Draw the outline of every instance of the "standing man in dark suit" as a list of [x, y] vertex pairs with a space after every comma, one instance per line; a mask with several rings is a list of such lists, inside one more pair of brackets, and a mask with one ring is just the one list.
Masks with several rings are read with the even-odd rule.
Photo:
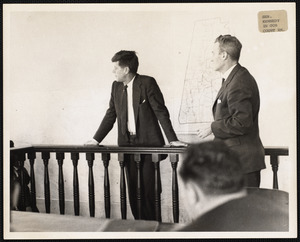
[[215, 140], [222, 140], [233, 150], [239, 155], [243, 164], [243, 171], [245, 175], [246, 182], [246, 186], [253, 187], [259, 187], [260, 183], [260, 171], [265, 168], [264, 155], [264, 148], [259, 136], [258, 117], [260, 102], [258, 86], [253, 76], [249, 73], [247, 69], [243, 67], [238, 63], [242, 46], [240, 42], [236, 37], [229, 35], [221, 35], [216, 40], [214, 45], [212, 61], [215, 70], [221, 72], [223, 82], [213, 106], [213, 112], [214, 120], [211, 125], [210, 129], [199, 133], [199, 137], [203, 138], [207, 136], [212, 132], [215, 136]]
[[[122, 50], [115, 54], [112, 59], [114, 66], [113, 72], [116, 79], [112, 85], [111, 98], [109, 103], [109, 107], [101, 123], [92, 140], [87, 142], [86, 145], [96, 145], [101, 142], [113, 127], [116, 120], [118, 125], [118, 146], [139, 146], [143, 147], [150, 146], [159, 147], [165, 144], [164, 139], [159, 124], [159, 122], [171, 146], [186, 146], [186, 144], [178, 140], [173, 128], [169, 117], [169, 113], [165, 105], [163, 96], [154, 78], [149, 76], [141, 75], [137, 74], [138, 64], [138, 57], [134, 51], [126, 51]], [[142, 198], [142, 210], [141, 219], [150, 220], [155, 220], [154, 179], [154, 165], [150, 155], [142, 155], [141, 160]], [[134, 218], [138, 220], [137, 201], [137, 171], [135, 162], [132, 155], [124, 155], [130, 205]]]
[[185, 200], [188, 212], [192, 221], [187, 224], [180, 230], [185, 231], [289, 231], [288, 194], [283, 191], [244, 187], [244, 176], [242, 170], [242, 163], [237, 154], [221, 141], [211, 141], [192, 145], [186, 150], [185, 157], [180, 168], [179, 173], [184, 185]]

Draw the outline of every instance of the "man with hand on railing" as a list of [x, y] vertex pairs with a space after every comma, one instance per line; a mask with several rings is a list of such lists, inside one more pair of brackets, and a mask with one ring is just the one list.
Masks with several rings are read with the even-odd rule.
[[192, 221], [180, 230], [185, 231], [284, 231], [288, 231], [289, 227], [288, 204], [288, 195], [284, 191], [244, 187], [244, 178], [242, 170], [242, 163], [236, 153], [227, 147], [223, 142], [217, 141], [211, 141], [191, 145], [187, 150], [179, 172], [184, 184], [184, 188], [186, 207]]
[[[135, 51], [126, 51], [122, 50], [115, 54], [112, 59], [114, 66], [113, 72], [117, 80], [112, 83], [111, 97], [107, 111], [101, 123], [92, 140], [88, 141], [85, 145], [98, 145], [103, 140], [113, 127], [116, 120], [118, 127], [118, 146], [159, 147], [165, 145], [164, 139], [159, 124], [159, 122], [171, 146], [187, 146], [187, 144], [178, 140], [171, 123], [168, 110], [165, 105], [163, 96], [158, 85], [153, 77], [137, 74], [138, 64], [139, 66], [138, 58]], [[155, 220], [154, 177], [154, 166], [151, 155], [141, 155], [142, 201], [142, 210], [141, 219], [150, 220]], [[138, 219], [137, 202], [137, 170], [133, 155], [124, 155], [129, 195], [129, 199], [132, 212], [135, 219]], [[167, 157], [162, 155], [161, 160]]]

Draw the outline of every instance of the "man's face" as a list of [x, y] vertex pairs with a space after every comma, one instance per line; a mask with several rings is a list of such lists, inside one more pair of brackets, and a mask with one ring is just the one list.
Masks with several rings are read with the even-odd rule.
[[212, 56], [211, 60], [213, 68], [216, 71], [222, 71], [223, 65], [224, 67], [224, 59], [222, 57], [222, 52], [220, 52], [219, 44], [220, 43], [216, 42], [213, 47]]
[[126, 67], [122, 67], [119, 65], [119, 61], [112, 63], [114, 64], [113, 73], [115, 75], [116, 81], [120, 82], [124, 82], [126, 80], [125, 77], [127, 73], [126, 72]]

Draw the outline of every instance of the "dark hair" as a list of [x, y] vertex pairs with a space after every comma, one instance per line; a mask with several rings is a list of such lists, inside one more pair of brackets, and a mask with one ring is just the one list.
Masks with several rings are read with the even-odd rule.
[[238, 61], [240, 57], [240, 53], [242, 48], [242, 44], [240, 42], [236, 37], [229, 35], [220, 35], [217, 39], [216, 37], [215, 43], [219, 42], [220, 51], [226, 51], [231, 57], [231, 59]]
[[184, 182], [192, 181], [198, 185], [202, 189], [205, 194], [210, 194], [215, 195], [233, 193], [241, 190], [244, 186], [244, 182], [241, 164], [237, 155], [231, 151], [223, 142], [211, 141], [191, 145], [186, 151], [184, 160], [180, 169], [179, 174]]
[[118, 61], [120, 66], [123, 67], [129, 67], [131, 73], [136, 74], [138, 69], [139, 61], [138, 63], [138, 58], [135, 51], [131, 51], [121, 50], [114, 55], [111, 60], [112, 62], [116, 62]]

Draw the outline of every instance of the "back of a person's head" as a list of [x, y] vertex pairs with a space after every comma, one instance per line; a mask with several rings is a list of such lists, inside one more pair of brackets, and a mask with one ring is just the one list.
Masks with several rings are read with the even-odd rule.
[[135, 51], [133, 51], [121, 50], [114, 55], [111, 60], [113, 62], [119, 62], [119, 65], [122, 67], [127, 67], [129, 68], [131, 73], [136, 74], [138, 69], [139, 61], [138, 63], [138, 58]]
[[220, 51], [225, 51], [228, 53], [232, 60], [238, 61], [240, 57], [240, 53], [242, 48], [242, 44], [240, 42], [235, 36], [227, 35], [220, 35], [220, 36], [216, 38], [215, 43], [217, 43], [218, 41], [219, 45]]
[[240, 161], [237, 155], [230, 150], [228, 148], [223, 142], [210, 141], [191, 145], [187, 150], [185, 154], [185, 158], [181, 166], [179, 173], [184, 183], [193, 182], [199, 186], [206, 195], [219, 195], [237, 192], [243, 189], [244, 183], [242, 169]]

